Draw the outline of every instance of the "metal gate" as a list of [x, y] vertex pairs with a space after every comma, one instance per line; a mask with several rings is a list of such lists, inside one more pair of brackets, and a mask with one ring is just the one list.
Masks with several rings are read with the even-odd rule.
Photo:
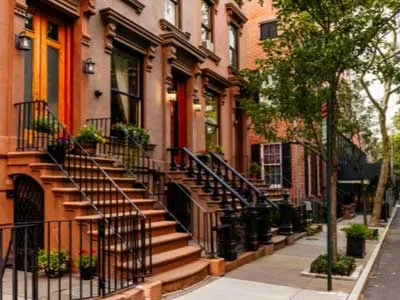
[[14, 190], [15, 194], [14, 199], [14, 224], [17, 225], [29, 224], [31, 226], [16, 228], [15, 236], [14, 257], [16, 261], [16, 266], [18, 270], [26, 270], [26, 262], [28, 265], [28, 270], [31, 270], [34, 264], [35, 251], [43, 248], [43, 234], [44, 230], [43, 226], [44, 216], [44, 192], [40, 185], [32, 178], [26, 175], [16, 175], [13, 177], [14, 183]]

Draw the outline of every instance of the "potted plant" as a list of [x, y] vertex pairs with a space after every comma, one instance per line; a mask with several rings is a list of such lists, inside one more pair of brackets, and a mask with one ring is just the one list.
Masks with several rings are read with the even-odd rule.
[[52, 119], [47, 116], [40, 116], [35, 118], [34, 117], [32, 124], [32, 128], [36, 133], [34, 137], [33, 136], [33, 141], [37, 141], [39, 145], [45, 146], [50, 139], [58, 130], [58, 126], [56, 122]]
[[256, 179], [260, 177], [261, 173], [261, 169], [260, 165], [256, 162], [252, 162], [250, 166], [250, 168], [251, 178]]
[[79, 269], [82, 280], [92, 280], [96, 273], [97, 257], [94, 250], [93, 249], [91, 253], [86, 250], [81, 250], [79, 259], [76, 261], [76, 265]]
[[138, 145], [146, 149], [149, 144], [150, 136], [149, 132], [146, 129], [130, 124], [127, 125], [128, 132], [134, 140], [136, 143]]
[[89, 155], [94, 156], [96, 153], [96, 147], [98, 143], [104, 143], [105, 139], [104, 139], [99, 131], [92, 126], [88, 126], [86, 125], [81, 128], [81, 129], [79, 133], [75, 137], [75, 138], [82, 146], [87, 152]]
[[69, 252], [63, 249], [59, 250], [54, 249], [49, 252], [44, 250], [40, 250], [38, 254], [38, 267], [40, 271], [44, 271], [46, 275], [50, 278], [57, 278], [70, 271], [71, 267], [71, 262]]
[[127, 137], [128, 133], [128, 128], [126, 124], [120, 122], [113, 125], [112, 124], [111, 132], [111, 136], [120, 139], [124, 139]]
[[351, 226], [341, 229], [346, 233], [347, 239], [347, 245], [346, 252], [347, 250], [347, 255], [355, 257], [363, 258], [365, 255], [365, 242], [366, 238], [370, 235], [370, 231], [367, 226], [360, 224], [352, 224]]
[[64, 164], [65, 156], [67, 151], [70, 147], [70, 142], [68, 139], [64, 138], [59, 138], [55, 140], [54, 139], [53, 143], [49, 144], [47, 150], [50, 155], [60, 164]]
[[211, 152], [213, 152], [219, 156], [223, 159], [224, 159], [224, 150], [222, 146], [218, 145], [213, 145], [210, 149]]

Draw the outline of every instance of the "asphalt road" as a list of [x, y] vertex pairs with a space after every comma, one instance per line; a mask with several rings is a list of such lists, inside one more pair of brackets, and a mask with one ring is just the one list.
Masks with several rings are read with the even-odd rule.
[[366, 285], [363, 292], [363, 297], [360, 299], [367, 300], [391, 300], [400, 299], [400, 213], [397, 213], [392, 223], [385, 240], [374, 266], [370, 274]]

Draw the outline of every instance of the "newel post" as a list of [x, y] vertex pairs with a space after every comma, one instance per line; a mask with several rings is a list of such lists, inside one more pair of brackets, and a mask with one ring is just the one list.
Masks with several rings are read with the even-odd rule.
[[258, 222], [258, 235], [259, 243], [262, 245], [267, 245], [272, 244], [272, 234], [270, 229], [269, 212], [269, 206], [267, 202], [267, 196], [264, 194], [260, 194], [259, 196], [258, 194], [256, 206], [259, 215]]
[[283, 200], [279, 206], [280, 215], [279, 230], [279, 234], [282, 235], [292, 235], [294, 234], [293, 227], [293, 206], [289, 198], [289, 195], [286, 191], [283, 197]]

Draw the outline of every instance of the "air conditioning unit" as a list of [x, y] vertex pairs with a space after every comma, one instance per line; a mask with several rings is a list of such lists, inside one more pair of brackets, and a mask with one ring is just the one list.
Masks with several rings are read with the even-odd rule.
[[203, 41], [203, 46], [209, 50], [209, 51], [214, 52], [214, 43], [212, 41], [208, 40], [207, 41]]

